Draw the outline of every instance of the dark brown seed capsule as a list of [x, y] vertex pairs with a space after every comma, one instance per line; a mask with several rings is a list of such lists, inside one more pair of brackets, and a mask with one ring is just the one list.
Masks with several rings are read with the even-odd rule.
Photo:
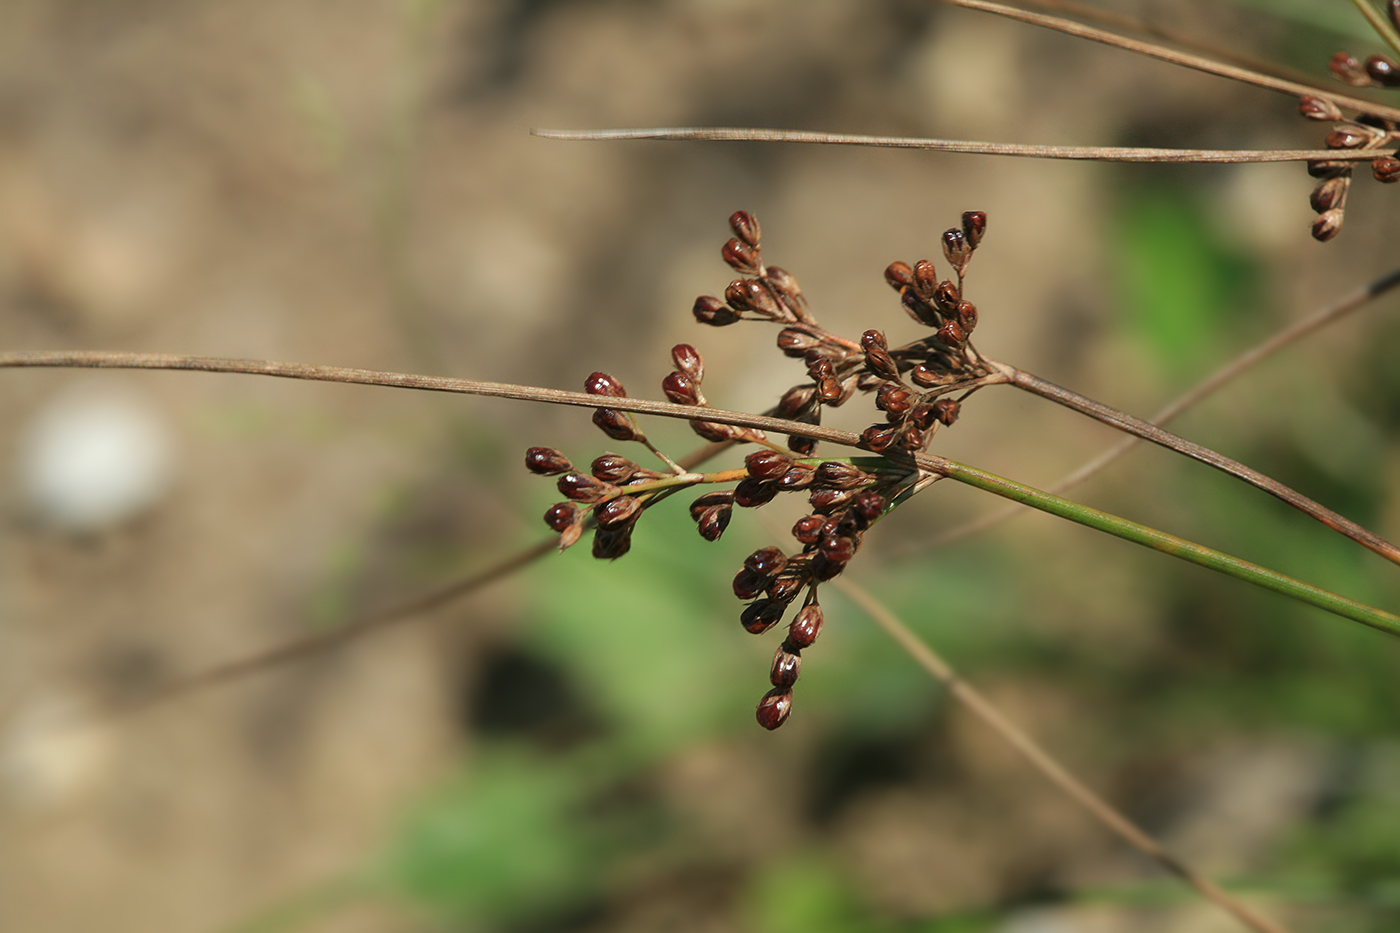
[[568, 499], [578, 502], [595, 502], [615, 491], [616, 487], [581, 473], [574, 471], [560, 476], [557, 485], [560, 492]]
[[730, 238], [722, 248], [722, 257], [725, 262], [738, 272], [750, 275], [756, 275], [761, 272], [762, 266], [759, 251], [751, 246], [736, 238]]
[[808, 515], [799, 519], [792, 528], [793, 537], [800, 543], [807, 545], [814, 545], [820, 540], [822, 528], [826, 521], [825, 516], [817, 515]]
[[1309, 175], [1315, 178], [1327, 178], [1351, 174], [1353, 167], [1350, 162], [1338, 161], [1315, 161], [1307, 162], [1307, 170]]
[[775, 266], [767, 266], [763, 281], [772, 294], [791, 310], [793, 319], [803, 317], [797, 310], [801, 308], [803, 300], [801, 289], [795, 277], [785, 270]]
[[824, 624], [824, 612], [818, 603], [812, 602], [802, 608], [791, 624], [787, 641], [797, 649], [805, 649], [815, 642], [819, 635]]
[[693, 519], [698, 520], [702, 512], [708, 509], [719, 506], [726, 507], [731, 505], [733, 501], [733, 493], [729, 491], [717, 491], [703, 494], [697, 497], [690, 505], [690, 514]]
[[671, 351], [672, 362], [676, 369], [686, 374], [697, 386], [703, 382], [704, 364], [701, 356], [694, 346], [682, 343], [674, 346]]
[[771, 580], [766, 591], [769, 597], [774, 600], [785, 604], [789, 603], [799, 595], [807, 584], [805, 573], [793, 572], [789, 569]]
[[620, 484], [642, 469], [635, 463], [629, 459], [616, 454], [606, 453], [594, 459], [591, 465], [591, 472], [594, 477], [606, 483]]
[[592, 418], [593, 423], [612, 439], [622, 441], [640, 440], [644, 435], [632, 420], [622, 412], [611, 409], [599, 408], [594, 411]]
[[700, 536], [707, 541], [715, 541], [719, 539], [728, 525], [732, 514], [732, 508], [728, 506], [717, 506], [702, 511], [697, 520], [697, 526]]
[[780, 548], [773, 546], [761, 548], [752, 553], [745, 559], [744, 567], [764, 577], [772, 577], [781, 572], [787, 563], [787, 556]]
[[1394, 183], [1400, 180], [1400, 160], [1393, 156], [1385, 156], [1371, 162], [1373, 177], [1378, 181], [1384, 183]]
[[786, 440], [788, 448], [798, 455], [805, 456], [811, 456], [816, 452], [818, 445], [818, 441], [812, 438], [798, 435], [789, 435]]
[[871, 477], [868, 473], [853, 465], [834, 460], [824, 461], [817, 466], [814, 484], [825, 487], [839, 489], [849, 489], [867, 482]]
[[1312, 224], [1311, 232], [1313, 237], [1320, 242], [1326, 242], [1333, 238], [1339, 233], [1342, 226], [1343, 214], [1341, 210], [1332, 210], [1318, 216]]
[[909, 265], [900, 260], [890, 264], [885, 271], [885, 280], [897, 291], [914, 286], [914, 278], [913, 271]]
[[813, 410], [816, 399], [816, 389], [808, 384], [791, 387], [782, 397], [777, 405], [777, 417], [789, 420], [798, 420]]
[[784, 491], [803, 489], [811, 485], [816, 471], [810, 465], [794, 463], [792, 467], [779, 477], [777, 481], [780, 489]]
[[544, 521], [553, 531], [561, 533], [577, 521], [580, 513], [578, 508], [571, 503], [565, 502], [552, 505], [544, 515]]
[[851, 490], [823, 489], [815, 489], [808, 495], [809, 503], [815, 512], [826, 514], [849, 503], [855, 497], [855, 492]]
[[1347, 125], [1333, 130], [1326, 138], [1325, 142], [1328, 149], [1353, 149], [1362, 147], [1371, 138], [1368, 134], [1355, 125]]
[[938, 286], [938, 280], [934, 264], [928, 260], [919, 260], [913, 270], [914, 288], [918, 296], [926, 301], [932, 300]]
[[907, 289], [901, 292], [901, 303], [905, 310], [913, 320], [926, 326], [936, 326], [939, 321], [937, 313], [925, 300], [921, 298], [911, 289]]
[[572, 470], [572, 463], [557, 449], [546, 447], [531, 447], [526, 451], [525, 460], [525, 465], [530, 472], [540, 475], [556, 475]]
[[1310, 199], [1310, 203], [1313, 210], [1320, 214], [1341, 206], [1345, 198], [1350, 182], [1350, 177], [1338, 177], [1324, 180], [1313, 190]]
[[739, 311], [751, 311], [766, 317], [780, 319], [789, 317], [773, 296], [759, 281], [752, 279], [739, 279], [734, 281], [726, 288], [725, 299], [732, 308]]
[[735, 236], [751, 247], [759, 248], [761, 232], [757, 219], [747, 211], [740, 210], [733, 213], [729, 219], [729, 225]]
[[886, 350], [888, 349], [888, 345], [885, 335], [880, 331], [876, 329], [871, 329], [863, 332], [860, 342], [861, 348], [866, 351], [875, 348]]
[[933, 403], [921, 403], [911, 410], [906, 420], [908, 424], [920, 430], [926, 430], [936, 421]]
[[747, 601], [762, 595], [770, 582], [770, 578], [747, 567], [743, 567], [737, 572], [732, 582], [732, 587], [734, 594], [738, 599]]
[[594, 535], [592, 547], [592, 555], [598, 559], [617, 559], [624, 555], [630, 550], [631, 542], [631, 525], [626, 525], [618, 529], [606, 529], [600, 528]]
[[951, 280], [943, 280], [936, 288], [933, 298], [934, 304], [942, 314], [955, 314], [957, 303], [961, 298], [961, 294], [957, 286]]
[[785, 643], [777, 648], [770, 669], [770, 683], [777, 687], [791, 687], [799, 678], [802, 658], [798, 652], [789, 650]]
[[775, 497], [779, 490], [776, 482], [759, 480], [752, 477], [748, 477], [737, 484], [734, 490], [735, 496], [735, 504], [741, 507], [748, 508], [758, 507], [770, 501]]
[[1336, 122], [1343, 119], [1343, 114], [1339, 107], [1329, 100], [1314, 96], [1308, 95], [1301, 98], [1299, 106], [1299, 114], [1308, 119], [1319, 121]]
[[941, 241], [945, 258], [960, 275], [962, 273], [971, 257], [973, 250], [964, 233], [960, 229], [952, 228], [942, 234]]
[[584, 382], [585, 391], [591, 395], [614, 397], [626, 397], [626, 393], [621, 383], [614, 377], [608, 374], [600, 372], [594, 372]]
[[642, 510], [642, 502], [633, 496], [619, 496], [595, 508], [594, 512], [595, 518], [600, 528], [616, 528], [629, 524], [635, 520]]
[[973, 250], [977, 248], [985, 234], [987, 218], [985, 212], [979, 211], [969, 211], [962, 214], [962, 229], [967, 242]]
[[860, 442], [861, 446], [875, 452], [881, 452], [888, 448], [894, 441], [898, 433], [898, 427], [887, 424], [873, 424], [862, 432]]
[[908, 411], [913, 397], [913, 392], [906, 387], [890, 382], [886, 382], [878, 390], [875, 403], [877, 408], [893, 416], [898, 416]]
[[719, 423], [696, 420], [691, 420], [689, 424], [693, 432], [705, 440], [718, 443], [736, 439], [740, 434], [739, 430], [731, 426]]
[[951, 426], [957, 419], [960, 413], [960, 402], [954, 399], [943, 398], [936, 401], [932, 407], [937, 420], [945, 426]]
[[944, 375], [940, 369], [927, 363], [920, 363], [910, 373], [910, 379], [918, 386], [924, 388], [930, 388], [941, 384], [944, 380]]
[[977, 309], [970, 301], [963, 299], [957, 302], [955, 312], [958, 322], [966, 333], [970, 335], [976, 326], [978, 318]]
[[1361, 63], [1353, 56], [1344, 51], [1335, 53], [1329, 62], [1329, 69], [1337, 79], [1348, 85], [1358, 87], [1369, 86], [1372, 82]]
[[699, 323], [714, 326], [723, 326], [731, 324], [739, 320], [741, 316], [721, 300], [712, 296], [701, 296], [696, 299], [693, 308], [693, 315]]
[[814, 580], [818, 582], [826, 582], [840, 575], [845, 568], [845, 564], [831, 562], [818, 550], [811, 562], [811, 573]]
[[810, 351], [818, 348], [822, 345], [820, 339], [806, 332], [792, 328], [786, 328], [780, 331], [776, 339], [777, 346], [785, 355], [795, 358], [803, 358]]
[[783, 476], [793, 465], [793, 461], [784, 454], [771, 450], [762, 450], [749, 454], [745, 459], [745, 464], [748, 474], [752, 477], [762, 480], [774, 480]]
[[857, 548], [855, 540], [849, 537], [836, 535], [832, 535], [823, 539], [819, 544], [819, 551], [829, 562], [843, 565], [849, 562], [855, 555]]
[[741, 615], [741, 623], [746, 630], [752, 634], [761, 634], [780, 621], [786, 609], [786, 604], [768, 599], [758, 599], [746, 606]]
[[1365, 65], [1366, 74], [1375, 82], [1388, 87], [1393, 87], [1400, 83], [1400, 68], [1392, 61], [1380, 55], [1373, 55], [1366, 60]]
[[938, 338], [949, 347], [956, 349], [960, 349], [966, 345], [967, 335], [961, 325], [956, 320], [949, 320], [939, 327], [937, 334]]
[[703, 400], [698, 388], [690, 376], [681, 371], [673, 371], [663, 380], [662, 385], [663, 392], [669, 401], [675, 404], [691, 406], [700, 405]]
[[792, 706], [792, 693], [790, 689], [775, 687], [766, 694], [759, 703], [756, 709], [756, 719], [761, 726], [770, 731], [777, 729], [786, 722], [790, 715]]
[[915, 453], [923, 451], [929, 442], [930, 436], [928, 432], [913, 425], [906, 426], [899, 440], [900, 446], [904, 450]]
[[872, 522], [879, 518], [888, 507], [888, 501], [886, 497], [879, 493], [871, 491], [861, 492], [857, 497], [855, 505], [857, 514], [867, 523]]

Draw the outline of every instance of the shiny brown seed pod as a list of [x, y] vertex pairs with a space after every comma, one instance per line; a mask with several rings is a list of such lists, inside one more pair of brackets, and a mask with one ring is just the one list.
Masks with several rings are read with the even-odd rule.
[[815, 475], [815, 471], [810, 465], [794, 463], [791, 468], [779, 477], [777, 481], [779, 488], [784, 491], [789, 491], [807, 488], [812, 484]]
[[942, 384], [945, 380], [945, 375], [940, 369], [927, 363], [922, 363], [910, 370], [910, 380], [916, 385], [922, 388], [930, 388]]
[[785, 474], [793, 465], [792, 459], [779, 452], [771, 450], [761, 450], [750, 454], [745, 459], [745, 466], [749, 476], [762, 480], [776, 480]]
[[789, 420], [796, 420], [812, 411], [816, 400], [816, 391], [814, 387], [809, 385], [799, 385], [791, 388], [783, 395], [777, 406], [777, 417]]
[[772, 319], [786, 319], [790, 316], [769, 291], [759, 281], [752, 279], [739, 279], [732, 282], [725, 290], [725, 299], [732, 308], [741, 311], [750, 311]]
[[538, 475], [556, 475], [570, 471], [573, 467], [570, 461], [557, 449], [546, 447], [531, 447], [525, 453], [525, 465], [529, 471]]
[[802, 608], [794, 619], [789, 628], [787, 642], [799, 650], [807, 648], [816, 641], [824, 625], [824, 613], [820, 605], [815, 602], [811, 602]]
[[816, 387], [819, 398], [826, 403], [837, 403], [843, 400], [845, 394], [841, 383], [833, 377], [823, 377], [818, 380]]
[[865, 352], [865, 360], [866, 366], [869, 371], [883, 380], [898, 381], [900, 377], [898, 368], [888, 351], [877, 347], [872, 347]]
[[1310, 120], [1330, 122], [1337, 122], [1343, 120], [1343, 113], [1337, 105], [1329, 100], [1314, 96], [1308, 95], [1300, 98], [1299, 111], [1300, 115]]
[[1336, 78], [1346, 84], [1357, 87], [1371, 86], [1372, 81], [1361, 62], [1347, 52], [1342, 51], [1334, 54], [1328, 65], [1329, 69]]
[[779, 490], [775, 482], [758, 480], [752, 477], [748, 477], [737, 484], [734, 489], [736, 505], [746, 508], [754, 508], [765, 504], [773, 499], [777, 494]]
[[826, 582], [840, 575], [844, 570], [846, 565], [842, 563], [836, 563], [828, 560], [822, 553], [817, 551], [811, 563], [811, 575], [816, 582]]
[[762, 634], [779, 622], [786, 610], [786, 604], [768, 599], [759, 599], [747, 605], [741, 614], [740, 621], [745, 630], [752, 634]]
[[1370, 135], [1355, 124], [1340, 126], [1327, 135], [1325, 142], [1328, 149], [1352, 149], [1361, 148], [1371, 139]]
[[1390, 87], [1400, 85], [1400, 68], [1394, 62], [1383, 56], [1374, 55], [1367, 58], [1364, 65], [1366, 73], [1375, 83]]
[[712, 296], [700, 296], [695, 301], [692, 311], [695, 318], [699, 323], [712, 326], [723, 326], [731, 324], [739, 320], [741, 315], [721, 300]]
[[908, 452], [915, 453], [923, 451], [926, 447], [930, 438], [928, 431], [908, 423], [904, 429], [899, 439], [900, 447]]
[[693, 432], [705, 440], [717, 443], [733, 440], [740, 436], [740, 431], [735, 427], [719, 423], [699, 420], [693, 420], [688, 423]]
[[913, 270], [913, 284], [917, 296], [927, 301], [932, 300], [938, 285], [938, 280], [935, 266], [931, 261], [924, 259], [917, 262]]
[[909, 388], [891, 382], [886, 382], [878, 389], [876, 397], [876, 407], [892, 416], [898, 417], [908, 411], [911, 405], [914, 394]]
[[1338, 177], [1324, 180], [1316, 186], [1310, 197], [1310, 203], [1313, 211], [1320, 214], [1341, 206], [1344, 201], [1351, 179], [1347, 177]]
[[777, 729], [787, 721], [791, 713], [793, 698], [791, 690], [786, 688], [775, 687], [762, 697], [756, 709], [756, 720], [764, 728], [770, 731]]
[[787, 564], [787, 555], [779, 548], [775, 546], [768, 546], [754, 551], [745, 559], [744, 567], [764, 577], [773, 577], [780, 573]]
[[950, 426], [957, 420], [960, 413], [961, 405], [958, 400], [947, 398], [943, 398], [935, 401], [933, 408], [936, 419], [945, 426]]
[[758, 248], [760, 244], [761, 232], [757, 218], [745, 210], [739, 210], [730, 215], [729, 225], [735, 236], [752, 248]]
[[941, 235], [941, 242], [945, 258], [961, 276], [972, 255], [973, 250], [962, 230], [954, 228], [950, 228]]
[[662, 390], [668, 400], [675, 404], [681, 405], [694, 406], [702, 404], [703, 398], [693, 379], [684, 372], [678, 370], [670, 373], [662, 380]]
[[613, 397], [626, 397], [626, 392], [619, 380], [608, 374], [600, 372], [593, 372], [584, 382], [585, 391], [591, 395]]
[[787, 447], [798, 455], [806, 457], [815, 454], [819, 442], [813, 438], [797, 435], [789, 435], [786, 439]]
[[822, 529], [827, 519], [820, 515], [808, 515], [799, 519], [792, 528], [792, 535], [800, 543], [807, 545], [815, 545], [821, 538]]
[[802, 659], [799, 652], [789, 650], [786, 642], [777, 648], [770, 669], [770, 683], [777, 687], [791, 687], [799, 679]]
[[935, 307], [942, 313], [948, 315], [955, 314], [957, 303], [961, 298], [961, 293], [956, 284], [949, 280], [943, 280], [936, 288], [933, 297]]
[[888, 499], [880, 493], [872, 491], [861, 492], [855, 499], [855, 511], [867, 524], [876, 520], [885, 512], [889, 504]]
[[787, 356], [795, 358], [804, 358], [808, 351], [821, 347], [820, 339], [809, 333], [793, 328], [784, 328], [777, 336], [776, 341], [777, 347]]
[[975, 305], [966, 299], [962, 299], [957, 302], [955, 313], [958, 322], [966, 333], [970, 335], [975, 328], [978, 320], [978, 314]]
[[918, 323], [930, 327], [937, 326], [939, 319], [937, 311], [911, 289], [901, 292], [901, 303], [908, 315]]
[[877, 453], [885, 450], [893, 444], [898, 434], [898, 427], [888, 424], [874, 424], [865, 429], [861, 434], [860, 445], [865, 448]]
[[986, 213], [981, 211], [968, 211], [963, 213], [961, 218], [963, 233], [968, 244], [974, 250], [978, 247], [985, 233], [987, 220]]
[[617, 487], [576, 471], [572, 471], [560, 476], [556, 484], [561, 494], [574, 502], [596, 502], [616, 491]]
[[691, 503], [689, 510], [692, 518], [698, 520], [701, 513], [708, 509], [716, 507], [727, 507], [733, 504], [733, 491], [715, 491], [705, 493], [699, 496]]
[[709, 542], [719, 540], [729, 523], [733, 510], [728, 506], [716, 506], [702, 511], [697, 520], [697, 528], [701, 537]]
[[772, 294], [792, 312], [792, 317], [800, 319], [803, 315], [799, 311], [803, 302], [802, 292], [797, 280], [792, 274], [781, 268], [774, 266], [767, 266], [762, 281]]
[[869, 329], [862, 334], [860, 341], [861, 349], [867, 351], [873, 348], [888, 350], [888, 345], [887, 340], [883, 332], [877, 329]]
[[642, 502], [637, 498], [630, 496], [620, 496], [594, 508], [594, 515], [600, 528], [617, 528], [631, 523], [638, 517], [642, 510]]
[[805, 572], [794, 572], [790, 569], [775, 577], [769, 582], [766, 592], [771, 599], [785, 604], [789, 603], [797, 597], [807, 585], [807, 580]]
[[553, 531], [561, 533], [579, 520], [580, 510], [570, 502], [563, 502], [551, 506], [544, 515], [544, 521]]
[[901, 261], [896, 261], [887, 267], [884, 274], [886, 282], [897, 291], [906, 288], [914, 288], [914, 277], [912, 268], [906, 263]]
[[704, 364], [703, 359], [696, 348], [689, 344], [682, 343], [674, 346], [671, 350], [671, 358], [676, 369], [686, 374], [698, 386], [703, 382]]
[[631, 525], [626, 525], [618, 529], [608, 529], [600, 528], [594, 535], [592, 547], [592, 556], [598, 559], [607, 559], [614, 560], [623, 556], [631, 549]]
[[1353, 167], [1350, 162], [1340, 161], [1321, 161], [1316, 160], [1307, 162], [1307, 171], [1310, 176], [1316, 178], [1327, 178], [1352, 174]]
[[811, 491], [808, 497], [809, 503], [815, 512], [830, 514], [833, 510], [843, 507], [851, 501], [855, 495], [854, 490], [816, 489]]
[[857, 547], [854, 539], [846, 536], [832, 535], [823, 539], [818, 546], [820, 554], [826, 558], [829, 562], [837, 564], [846, 564], [854, 557]]
[[762, 264], [758, 250], [736, 238], [732, 238], [723, 245], [721, 253], [723, 260], [736, 271], [742, 274], [757, 275], [762, 272]]
[[756, 598], [764, 593], [771, 578], [747, 567], [743, 567], [737, 572], [732, 582], [732, 589], [734, 594], [738, 599], [747, 601]]
[[1343, 216], [1343, 212], [1339, 210], [1332, 210], [1318, 216], [1312, 224], [1311, 233], [1314, 238], [1321, 242], [1326, 242], [1335, 237], [1341, 231]]
[[593, 460], [590, 469], [591, 474], [598, 480], [616, 485], [620, 484], [635, 474], [641, 469], [639, 465], [627, 458], [613, 453], [605, 453]]
[[595, 410], [592, 416], [593, 423], [612, 439], [620, 441], [629, 441], [640, 440], [645, 436], [632, 419], [622, 412], [612, 409], [600, 408]]
[[966, 345], [967, 335], [961, 325], [956, 320], [949, 320], [939, 327], [937, 334], [938, 338], [949, 347], [956, 349], [960, 349]]
[[848, 489], [866, 483], [871, 479], [871, 475], [856, 466], [835, 460], [827, 460], [819, 464], [816, 469], [814, 485], [838, 489]]
[[1375, 160], [1371, 163], [1373, 176], [1377, 181], [1388, 184], [1400, 181], [1400, 160], [1393, 156], [1385, 156]]

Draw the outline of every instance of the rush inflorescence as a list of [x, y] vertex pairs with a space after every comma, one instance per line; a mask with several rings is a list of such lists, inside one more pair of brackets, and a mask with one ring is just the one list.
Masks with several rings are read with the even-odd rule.
[[[748, 320], [778, 325], [777, 346], [782, 353], [805, 363], [806, 379], [786, 391], [769, 413], [800, 425], [819, 425], [825, 408], [839, 408], [857, 394], [872, 395], [881, 419], [861, 432], [859, 446], [878, 456], [827, 459], [816, 456], [817, 441], [794, 431], [780, 445], [761, 431], [705, 420], [704, 361], [693, 346], [683, 343], [672, 348], [673, 370], [661, 382], [669, 401], [698, 409], [689, 426], [702, 438], [725, 445], [754, 445], [740, 469], [694, 473], [653, 445], [631, 414], [602, 405], [592, 421], [613, 440], [642, 443], [664, 466], [650, 470], [617, 453], [602, 453], [583, 472], [555, 448], [531, 447], [525, 456], [529, 471], [555, 477], [563, 499], [543, 516], [565, 549], [592, 530], [592, 555], [613, 560], [628, 552], [634, 527], [646, 510], [683, 489], [713, 486], [692, 501], [689, 511], [703, 539], [719, 540], [736, 508], [758, 508], [787, 492], [805, 496], [810, 510], [792, 526], [793, 551], [770, 545], [748, 555], [732, 582], [733, 593], [746, 603], [739, 617], [744, 629], [758, 635], [778, 625], [795, 603], [800, 606], [772, 660], [769, 689], [757, 706], [758, 723], [773, 730], [788, 719], [804, 653], [817, 639], [825, 623], [818, 587], [841, 573], [856, 555], [868, 530], [895, 506], [938, 478], [920, 469], [912, 456], [925, 450], [939, 427], [953, 425], [966, 396], [997, 379], [995, 369], [970, 343], [978, 311], [964, 296], [965, 271], [986, 230], [986, 214], [972, 210], [940, 239], [952, 277], [940, 279], [933, 261], [891, 264], [884, 274], [910, 317], [933, 332], [904, 345], [891, 347], [882, 331], [871, 329], [854, 341], [826, 331], [813, 316], [794, 276], [763, 261], [758, 221], [742, 210], [729, 217], [733, 237], [722, 246], [722, 257], [739, 275], [720, 297], [697, 297], [692, 310], [698, 322], [717, 327]], [[619, 380], [597, 371], [585, 379], [585, 391], [603, 400], [627, 395]]]

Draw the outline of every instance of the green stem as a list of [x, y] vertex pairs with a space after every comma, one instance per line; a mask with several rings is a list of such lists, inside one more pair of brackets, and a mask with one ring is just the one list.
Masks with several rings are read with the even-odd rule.
[[1052, 514], [1282, 594], [1390, 634], [1400, 636], [1400, 617], [1276, 572], [1146, 526], [1059, 497], [996, 475], [959, 463], [938, 458], [927, 458], [938, 461], [934, 471], [955, 480]]

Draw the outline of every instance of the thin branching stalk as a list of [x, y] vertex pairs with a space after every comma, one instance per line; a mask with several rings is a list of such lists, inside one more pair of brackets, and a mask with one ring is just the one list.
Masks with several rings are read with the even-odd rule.
[[1284, 928], [1253, 911], [1172, 853], [1072, 774], [1032, 738], [1009, 719], [979, 691], [960, 677], [948, 663], [864, 587], [843, 577], [832, 582], [922, 667], [949, 691], [950, 696], [1008, 744], [1053, 785], [1085, 809], [1092, 817], [1130, 845], [1188, 883], [1203, 896], [1229, 913], [1247, 927], [1260, 933], [1285, 933]]
[[[1072, 36], [1105, 44], [1176, 65], [1297, 97], [1314, 96], [1329, 100], [1341, 107], [1391, 120], [1400, 120], [1400, 110], [1363, 99], [1338, 94], [1329, 89], [1276, 77], [1209, 58], [1167, 48], [1069, 20], [1028, 11], [985, 0], [943, 0], [953, 5], [990, 13], [1057, 31]], [[1360, 5], [1364, 0], [1353, 0]]]
[[[600, 407], [690, 420], [701, 410], [706, 420], [789, 435], [795, 434], [848, 447], [859, 447], [859, 437], [851, 432], [759, 415], [622, 397], [607, 397], [535, 387], [472, 380], [273, 361], [157, 354], [90, 351], [21, 351], [0, 353], [0, 367], [43, 367], [156, 369], [251, 374], [310, 380], [448, 392], [596, 408]], [[1206, 547], [942, 457], [920, 455], [911, 459], [924, 472], [953, 479], [1299, 600], [1388, 633], [1400, 636], [1400, 617]]]
[[1365, 528], [1271, 478], [1215, 451], [1180, 437], [1157, 426], [1052, 383], [1036, 375], [1002, 364], [997, 364], [1008, 377], [1011, 385], [1061, 405], [1144, 440], [1157, 444], [1220, 470], [1272, 495], [1296, 509], [1394, 563], [1400, 564], [1400, 548]]
[[[1301, 339], [1363, 307], [1400, 285], [1400, 269], [1396, 269], [1369, 284], [1318, 310], [1238, 354], [1200, 382], [1165, 405], [1148, 419], [1153, 425], [1165, 424], [1244, 374], [1256, 365]], [[1141, 438], [1130, 435], [1046, 488], [1048, 492], [1060, 495], [1099, 472], [1137, 445]], [[1022, 511], [1012, 505], [953, 528], [910, 550], [922, 550], [941, 547], [991, 528]]]
[[1396, 51], [1400, 53], [1400, 35], [1392, 24], [1367, 0], [1351, 0], [1381, 38]]
[[[1374, 151], [1320, 149], [1304, 150], [1230, 150], [1018, 144], [965, 140], [952, 140], [742, 127], [658, 127], [654, 128], [569, 130], [535, 128], [531, 130], [533, 135], [556, 140], [641, 140], [745, 141], [864, 146], [1045, 159], [1140, 163], [1203, 163], [1226, 164], [1331, 160], [1336, 161], [1373, 161], [1376, 156]], [[1394, 115], [1400, 120], [1400, 109]]]

